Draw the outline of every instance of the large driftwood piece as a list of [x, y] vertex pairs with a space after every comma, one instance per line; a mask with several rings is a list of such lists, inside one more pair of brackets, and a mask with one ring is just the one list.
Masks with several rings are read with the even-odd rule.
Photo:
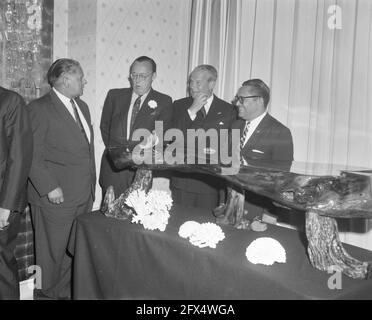
[[[308, 240], [308, 250], [310, 261], [315, 268], [322, 270], [336, 269], [353, 278], [364, 279], [371, 277], [371, 262], [361, 262], [351, 257], [344, 249], [339, 239], [337, 224], [334, 218], [372, 218], [372, 203], [371, 178], [367, 175], [344, 172], [339, 176], [315, 176], [298, 174], [274, 169], [246, 166], [235, 168], [235, 173], [229, 175], [223, 174], [224, 167], [217, 165], [190, 165], [180, 164], [170, 165], [159, 162], [146, 161], [147, 164], [136, 165], [132, 157], [132, 153], [126, 148], [116, 148], [109, 151], [110, 156], [117, 168], [121, 169], [129, 166], [157, 170], [174, 170], [190, 172], [199, 172], [218, 176], [228, 181], [230, 185], [226, 204], [217, 208], [214, 212], [217, 217], [217, 223], [232, 225], [239, 228], [247, 224], [244, 218], [244, 189], [266, 196], [282, 206], [294, 209], [306, 211], [306, 233]], [[123, 201], [128, 193], [113, 201], [112, 194], [107, 197], [106, 206], [111, 209], [112, 215], [120, 216], [123, 209], [126, 217], [130, 212], [123, 208]], [[147, 175], [138, 174], [130, 191], [136, 189], [148, 189], [151, 182]], [[136, 172], [142, 172], [142, 168]]]

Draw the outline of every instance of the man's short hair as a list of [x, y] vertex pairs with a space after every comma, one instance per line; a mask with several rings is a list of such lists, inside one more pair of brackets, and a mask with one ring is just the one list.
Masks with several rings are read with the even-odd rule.
[[62, 58], [57, 60], [52, 64], [47, 73], [47, 78], [49, 85], [53, 87], [58, 78], [64, 73], [75, 73], [78, 69], [79, 67], [81, 70], [81, 66], [79, 62], [75, 60], [66, 58]]
[[208, 71], [211, 77], [210, 77], [209, 81], [216, 81], [218, 76], [218, 72], [217, 72], [216, 68], [211, 65], [206, 64], [202, 64], [194, 68], [190, 75], [197, 71]]
[[268, 104], [270, 99], [270, 90], [268, 86], [260, 79], [249, 79], [251, 80], [244, 81], [242, 85], [243, 86], [249, 86], [253, 88], [254, 94], [262, 97], [263, 98], [265, 107], [267, 107]]
[[157, 66], [154, 60], [151, 58], [147, 56], [141, 56], [137, 58], [132, 62], [132, 63], [130, 67], [130, 74], [132, 70], [132, 68], [135, 62], [146, 62], [146, 61], [150, 63], [152, 67], [152, 72], [155, 73], [157, 68]]

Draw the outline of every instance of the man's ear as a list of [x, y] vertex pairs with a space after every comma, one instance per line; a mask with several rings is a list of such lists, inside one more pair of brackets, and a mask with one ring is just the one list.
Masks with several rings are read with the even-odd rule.
[[154, 81], [155, 80], [157, 76], [156, 72], [155, 71], [152, 75], [152, 81]]
[[62, 76], [62, 81], [61, 81], [63, 85], [63, 86], [68, 88], [69, 86], [69, 79], [67, 75], [65, 74], [63, 75]]
[[209, 83], [209, 88], [212, 92], [213, 91], [216, 84], [216, 81], [214, 80], [210, 80]]
[[264, 109], [266, 109], [265, 104], [263, 97], [259, 97], [259, 99]]

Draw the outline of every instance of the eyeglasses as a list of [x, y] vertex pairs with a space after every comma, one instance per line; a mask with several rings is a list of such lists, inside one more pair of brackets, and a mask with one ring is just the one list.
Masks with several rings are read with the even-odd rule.
[[152, 76], [152, 73], [144, 74], [135, 74], [131, 73], [130, 76], [131, 79], [135, 81], [135, 80], [142, 81], [146, 80], [151, 74]]
[[242, 104], [244, 103], [244, 99], [253, 98], [257, 98], [262, 96], [252, 95], [254, 96], [238, 96], [237, 94], [234, 98], [234, 102], [240, 102]]

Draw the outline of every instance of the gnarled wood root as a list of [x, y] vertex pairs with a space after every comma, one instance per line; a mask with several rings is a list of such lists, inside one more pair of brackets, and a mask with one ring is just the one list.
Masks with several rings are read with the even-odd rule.
[[323, 271], [327, 271], [331, 269], [340, 271], [350, 277], [358, 279], [369, 279], [372, 275], [372, 262], [362, 262], [350, 256], [346, 251], [340, 242], [337, 224], [335, 218], [320, 216], [315, 211], [309, 210], [306, 213], [306, 233], [308, 241], [308, 252], [311, 263], [316, 268]]
[[222, 225], [229, 225], [233, 226], [238, 229], [249, 229], [250, 221], [244, 217], [244, 210], [245, 194], [243, 190], [237, 188], [229, 187], [227, 189], [227, 202], [213, 210], [213, 213], [216, 217], [216, 223]]
[[111, 186], [107, 189], [103, 203], [100, 211], [108, 217], [112, 217], [120, 219], [126, 219], [130, 217], [133, 213], [133, 209], [126, 205], [125, 202], [128, 196], [132, 191], [137, 190], [143, 190], [146, 192], [148, 192], [152, 185], [152, 171], [147, 169], [140, 168], [136, 172], [132, 185], [123, 193], [115, 200], [115, 192], [113, 186]]

